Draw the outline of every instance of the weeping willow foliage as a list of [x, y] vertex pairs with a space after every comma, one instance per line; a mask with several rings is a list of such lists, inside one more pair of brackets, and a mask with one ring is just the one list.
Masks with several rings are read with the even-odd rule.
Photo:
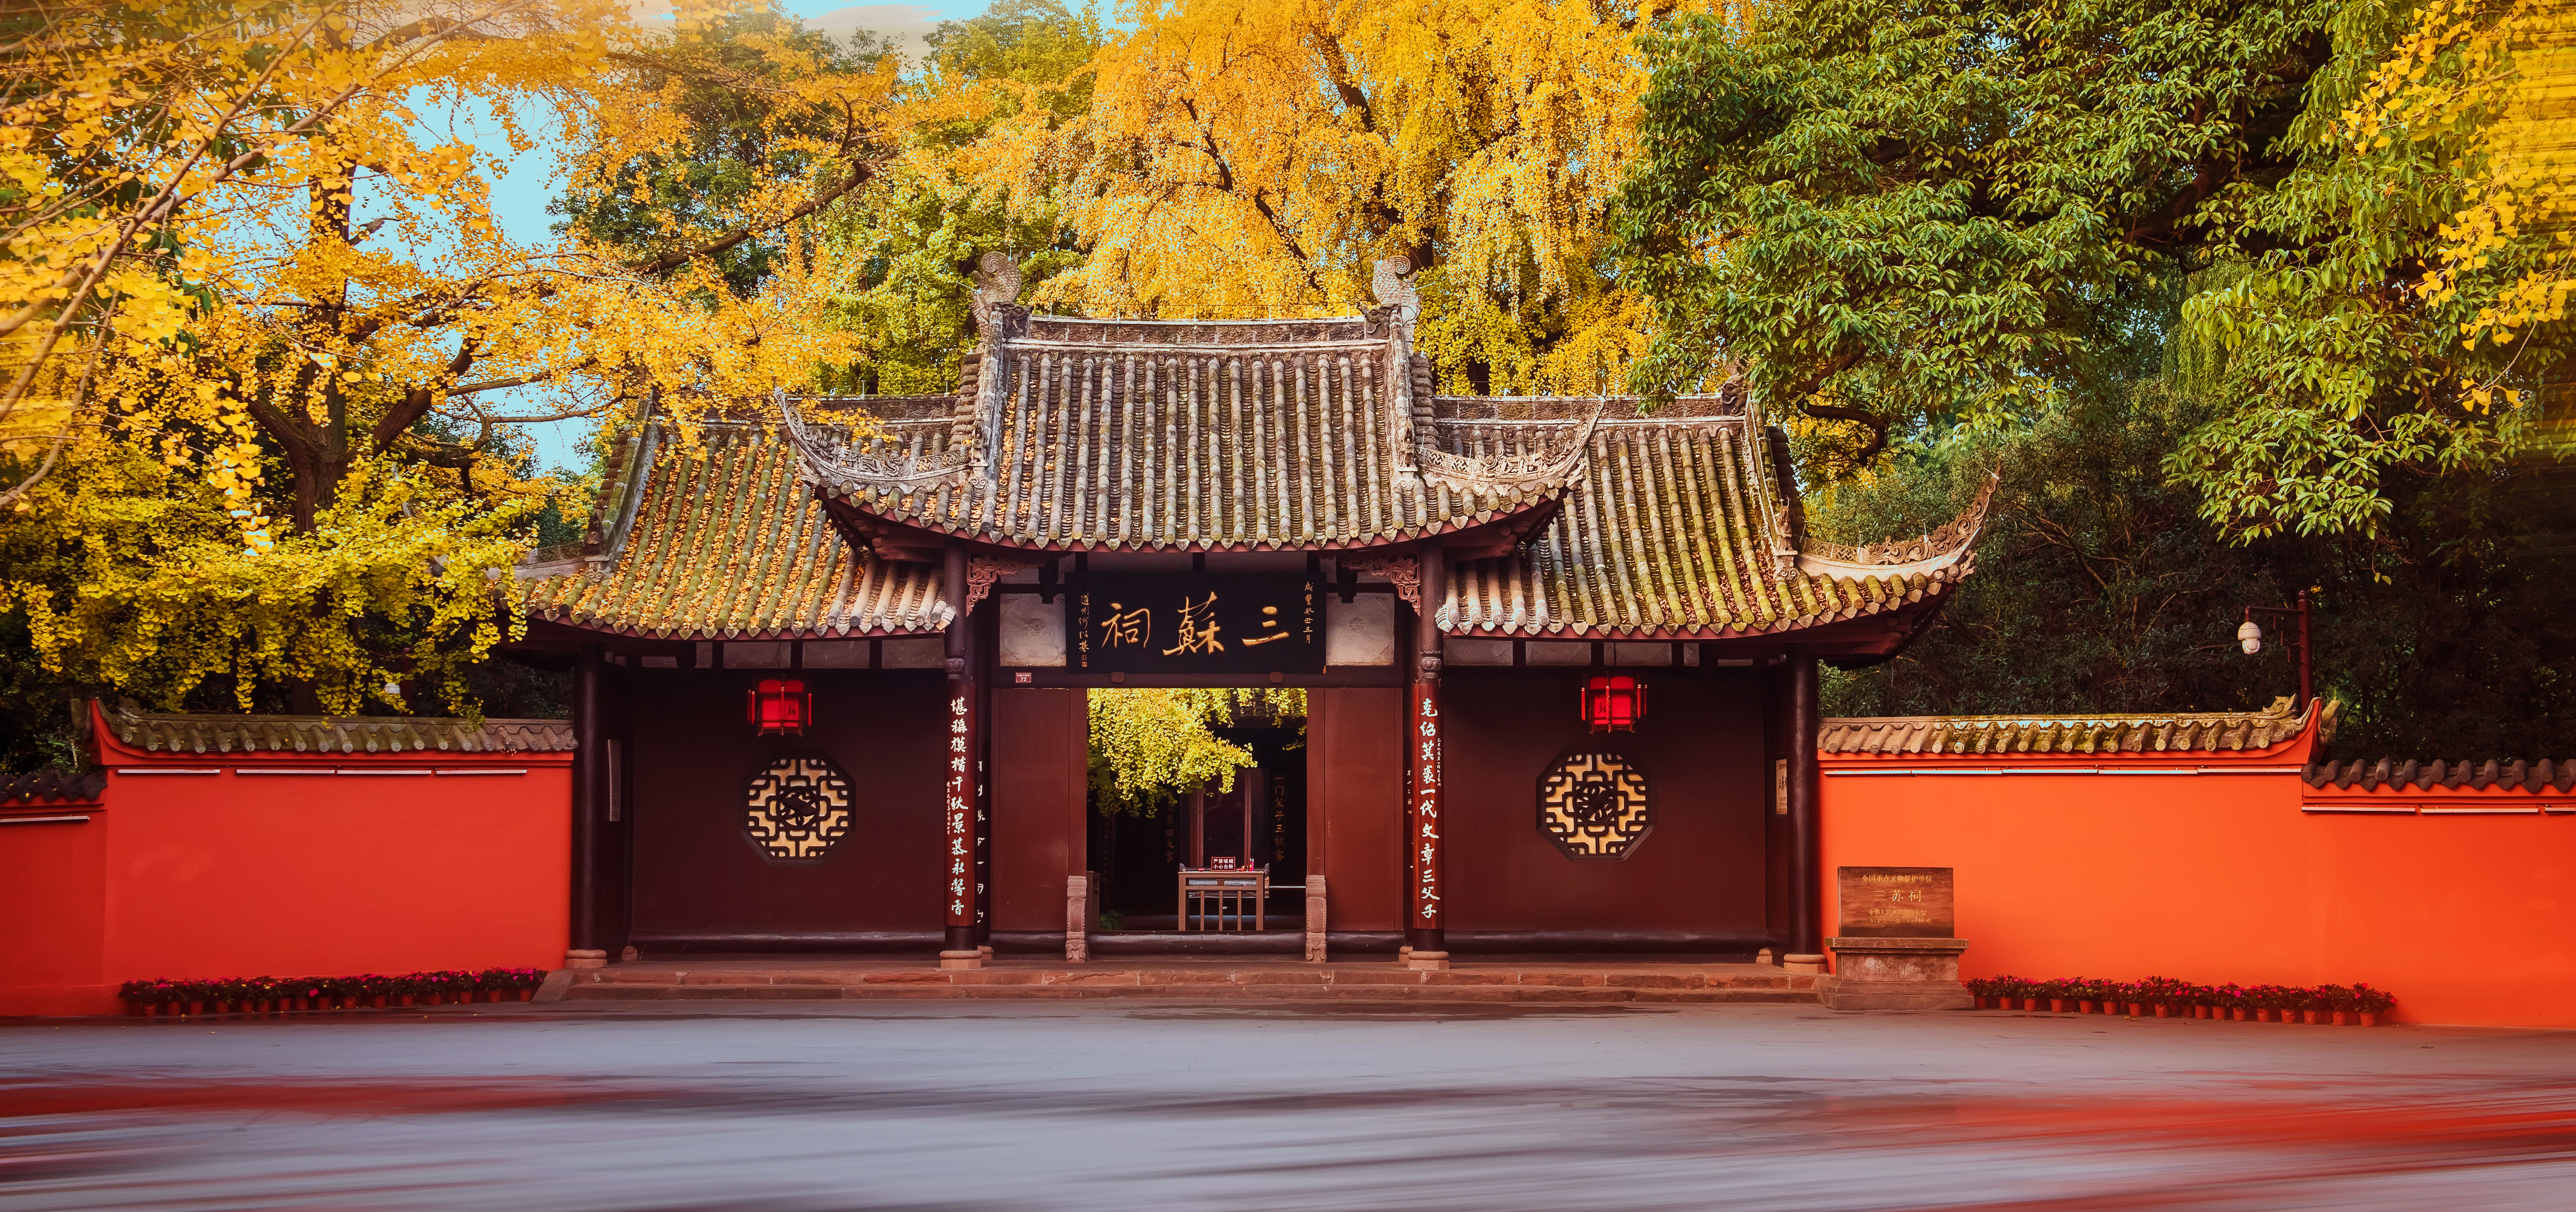
[[1213, 783], [1218, 791], [1231, 791], [1236, 770], [1256, 764], [1252, 750], [1217, 736], [1213, 729], [1239, 723], [1303, 718], [1307, 706], [1302, 688], [1095, 689], [1088, 696], [1090, 782], [1102, 813], [1151, 816], [1194, 789]]

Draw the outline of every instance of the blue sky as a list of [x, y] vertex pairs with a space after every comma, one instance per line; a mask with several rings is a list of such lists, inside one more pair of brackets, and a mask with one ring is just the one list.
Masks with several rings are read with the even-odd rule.
[[[492, 202], [497, 222], [511, 239], [534, 242], [546, 239], [553, 218], [546, 209], [559, 190], [550, 149], [539, 147], [516, 157], [496, 125], [473, 126], [466, 117], [458, 117], [459, 130], [469, 133], [490, 163], [493, 185]], [[853, 6], [828, 0], [789, 0], [779, 6], [813, 27], [842, 37], [860, 29], [904, 38], [917, 51], [919, 36], [932, 30], [940, 21], [970, 18], [983, 12], [986, 0], [927, 0], [923, 3]], [[578, 448], [590, 429], [588, 421], [565, 421], [527, 427], [536, 441], [541, 466], [579, 468], [582, 456]], [[534, 412], [544, 406], [543, 394], [530, 391], [515, 403]]]

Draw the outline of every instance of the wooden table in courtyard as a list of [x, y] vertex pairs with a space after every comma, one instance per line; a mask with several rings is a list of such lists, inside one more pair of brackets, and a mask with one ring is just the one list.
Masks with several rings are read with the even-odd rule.
[[[1178, 873], [1180, 929], [1245, 930], [1245, 912], [1248, 904], [1252, 930], [1263, 930], [1266, 899], [1270, 887], [1267, 867], [1228, 869], [1190, 869], [1183, 866]], [[1232, 926], [1227, 925], [1229, 911], [1232, 915]], [[1195, 924], [1192, 908], [1197, 910]]]

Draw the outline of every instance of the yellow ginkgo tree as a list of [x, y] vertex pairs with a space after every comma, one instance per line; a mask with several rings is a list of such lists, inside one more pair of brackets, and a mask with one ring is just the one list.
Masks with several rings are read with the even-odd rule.
[[1228, 316], [1344, 312], [1369, 303], [1378, 261], [1406, 257], [1425, 303], [1420, 342], [1456, 390], [1598, 389], [1643, 346], [1644, 306], [1604, 272], [1604, 221], [1610, 196], [1635, 151], [1638, 100], [1647, 72], [1638, 40], [1657, 19], [1700, 2], [1664, 0], [1614, 6], [1571, 0], [1140, 0], [1129, 9], [1130, 32], [1109, 41], [1091, 63], [1091, 106], [1064, 123], [1034, 109], [969, 150], [986, 176], [1033, 198], [1060, 189], [1066, 221], [1089, 252], [1085, 264], [1044, 284], [1032, 301], [1100, 314]]
[[1094, 805], [1105, 815], [1151, 815], [1174, 803], [1178, 797], [1201, 789], [1220, 792], [1233, 790], [1236, 771], [1257, 764], [1252, 749], [1217, 735], [1217, 728], [1303, 720], [1307, 706], [1303, 689], [1207, 688], [1203, 689], [1106, 689], [1088, 694], [1090, 776]]
[[[870, 180], [907, 119], [892, 70], [852, 71], [784, 38], [748, 38], [723, 62], [684, 53], [689, 32], [754, 5], [684, 2], [672, 23], [640, 23], [624, 0], [205, 0], [147, 4], [74, 0], [2, 19], [12, 52], [0, 60], [0, 376], [0, 536], [15, 556], [0, 575], [0, 609], [24, 614], [44, 663], [66, 679], [176, 703], [215, 678], [246, 708], [261, 685], [310, 688], [330, 711], [412, 704], [406, 681], [457, 691], [456, 673], [512, 626], [492, 583], [519, 554], [547, 483], [522, 476], [514, 424], [586, 416], [613, 428], [650, 398], [683, 421], [803, 382], [851, 339], [820, 322], [820, 291], [843, 278], [801, 233], [815, 216]], [[711, 88], [735, 90], [776, 129], [778, 156], [724, 208], [627, 243], [512, 238], [492, 218], [490, 159], [462, 129], [493, 123], [520, 149], [550, 148], [561, 176], [581, 190], [624, 189], [702, 134], [682, 102]], [[755, 238], [781, 246], [756, 290], [726, 282], [714, 259]]]

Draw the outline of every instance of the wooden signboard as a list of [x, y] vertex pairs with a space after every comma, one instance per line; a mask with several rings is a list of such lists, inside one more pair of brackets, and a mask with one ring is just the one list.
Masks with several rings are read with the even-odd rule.
[[1852, 938], [1955, 938], [1953, 869], [1920, 867], [1841, 867], [1837, 869], [1841, 921], [1838, 935]]
[[1319, 584], [1300, 574], [1092, 573], [1075, 578], [1065, 594], [1075, 670], [1167, 674], [1315, 673], [1323, 671], [1322, 611]]

